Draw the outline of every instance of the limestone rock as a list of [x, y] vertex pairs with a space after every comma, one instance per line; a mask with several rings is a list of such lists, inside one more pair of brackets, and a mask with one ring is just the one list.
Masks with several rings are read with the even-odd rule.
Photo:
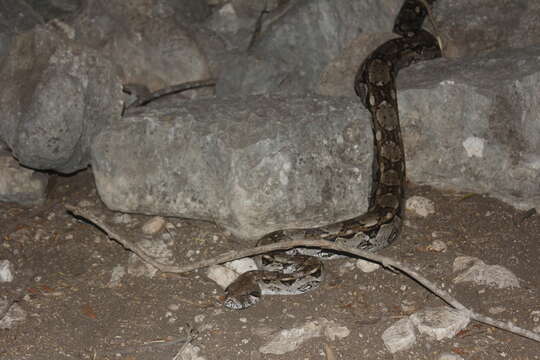
[[103, 126], [119, 117], [121, 110], [121, 88], [112, 64], [93, 50], [71, 40], [64, 30], [60, 28], [54, 23], [34, 27], [31, 31], [17, 35], [13, 42], [0, 70], [0, 106], [4, 114], [0, 119], [0, 136], [21, 164], [32, 168], [54, 170], [65, 173], [70, 173], [87, 167], [89, 163], [89, 143], [95, 135]]
[[410, 316], [411, 320], [416, 327], [419, 333], [424, 334], [436, 340], [440, 340], [454, 337], [458, 332], [462, 330], [468, 325], [470, 318], [467, 312], [458, 310], [444, 306], [441, 307], [424, 309], [415, 313]]
[[416, 340], [416, 332], [413, 324], [409, 317], [407, 317], [398, 321], [384, 331], [382, 335], [382, 339], [387, 350], [392, 353], [409, 349], [415, 344]]
[[109, 208], [120, 211], [210, 220], [222, 225], [241, 238], [257, 238], [271, 231], [286, 228], [311, 227], [357, 216], [365, 211], [371, 179], [372, 142], [369, 115], [357, 99], [331, 98], [309, 95], [300, 97], [260, 96], [217, 100], [204, 99], [180, 103], [177, 107], [147, 110], [116, 122], [98, 136], [92, 147], [93, 160], [92, 165], [99, 194]]
[[[250, 94], [268, 92], [303, 92], [307, 89], [314, 90], [318, 87], [319, 79], [325, 66], [335, 57], [356, 37], [362, 32], [369, 33], [391, 30], [395, 16], [401, 5], [401, 0], [369, 0], [352, 2], [348, 0], [313, 0], [294, 3], [286, 12], [275, 17], [262, 34], [258, 42], [251, 48], [247, 57], [242, 53], [230, 58], [217, 86], [217, 94], [222, 97], [231, 94]], [[346, 82], [352, 89], [352, 76]], [[272, 13], [266, 18], [272, 18]]]

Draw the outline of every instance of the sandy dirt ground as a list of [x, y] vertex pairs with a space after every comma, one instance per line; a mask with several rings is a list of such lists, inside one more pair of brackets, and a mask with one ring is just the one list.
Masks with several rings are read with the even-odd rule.
[[[384, 348], [381, 333], [398, 320], [418, 310], [443, 305], [442, 301], [407, 277], [382, 269], [366, 274], [354, 267], [354, 258], [325, 262], [326, 279], [320, 288], [307, 294], [294, 296], [268, 296], [255, 306], [242, 312], [223, 308], [223, 290], [207, 277], [204, 269], [182, 275], [156, 274], [153, 278], [133, 276], [127, 273], [111, 287], [111, 277], [115, 268], [127, 268], [130, 253], [93, 225], [77, 219], [65, 211], [65, 204], [81, 205], [97, 214], [122, 234], [135, 241], [143, 239], [169, 239], [176, 264], [184, 264], [214, 256], [231, 249], [240, 249], [254, 244], [238, 241], [212, 223], [167, 217], [168, 228], [151, 236], [142, 233], [142, 226], [152, 217], [132, 214], [126, 217], [106, 209], [99, 199], [91, 173], [87, 171], [68, 177], [52, 176], [47, 203], [29, 208], [7, 203], [0, 204], [0, 260], [8, 260], [13, 264], [15, 277], [12, 282], [0, 283], [0, 297], [23, 310], [27, 318], [9, 329], [0, 330], [0, 359], [12, 360], [33, 359], [173, 359], [178, 352], [184, 351], [182, 359], [198, 359], [188, 355], [184, 342], [190, 328], [199, 330], [188, 345], [200, 348], [199, 356], [208, 359], [332, 359], [330, 352], [338, 359], [437, 359], [444, 353], [458, 355], [468, 360], [491, 359], [540, 360], [540, 344], [473, 321], [453, 338], [436, 341], [420, 335], [411, 349], [391, 354]], [[520, 211], [488, 196], [444, 192], [410, 185], [407, 196], [421, 195], [435, 202], [436, 214], [423, 218], [407, 212], [403, 234], [396, 244], [380, 253], [408, 263], [435, 283], [447, 289], [460, 301], [478, 312], [531, 329], [540, 327], [540, 215]], [[467, 283], [453, 284], [452, 266], [454, 258], [465, 255], [477, 257], [486, 263], [504, 266], [520, 279], [521, 288], [499, 289]], [[349, 336], [332, 340], [325, 336], [315, 337], [300, 344], [296, 350], [282, 355], [263, 354], [258, 350], [280, 330], [295, 328], [324, 318], [348, 329]], [[433, 251], [429, 245], [440, 239], [447, 247], [447, 251]]]

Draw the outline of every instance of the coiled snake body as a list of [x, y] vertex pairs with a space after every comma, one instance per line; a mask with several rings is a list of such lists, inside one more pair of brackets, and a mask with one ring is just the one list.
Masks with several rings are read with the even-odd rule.
[[[396, 19], [393, 31], [401, 37], [390, 40], [377, 48], [363, 63], [357, 73], [354, 84], [355, 90], [364, 105], [371, 113], [374, 138], [374, 149], [373, 180], [369, 208], [365, 214], [342, 222], [319, 228], [299, 230], [282, 230], [267, 235], [260, 240], [259, 245], [277, 241], [297, 239], [326, 239], [330, 241], [340, 241], [349, 246], [355, 246], [372, 252], [390, 245], [398, 236], [400, 231], [405, 180], [405, 160], [399, 120], [395, 81], [398, 71], [418, 61], [431, 59], [442, 56], [437, 41], [429, 32], [422, 29], [422, 24], [429, 10], [425, 5], [432, 5], [435, 0], [405, 0]], [[261, 270], [249, 271], [239, 276], [226, 290], [225, 306], [234, 309], [244, 309], [258, 302], [262, 294], [296, 294], [303, 293], [317, 287], [322, 280], [322, 263], [314, 256], [329, 257], [333, 255], [322, 250], [294, 249], [286, 253], [273, 253], [261, 257]]]

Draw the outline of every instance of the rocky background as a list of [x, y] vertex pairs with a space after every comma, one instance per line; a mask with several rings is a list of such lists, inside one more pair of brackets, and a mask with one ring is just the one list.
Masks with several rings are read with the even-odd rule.
[[[369, 116], [356, 99], [351, 82], [359, 65], [368, 53], [386, 39], [402, 0], [230, 1], [98, 1], [26, 1], [2, 0], [0, 54], [2, 58], [0, 100], [4, 115], [0, 120], [0, 135], [5, 157], [14, 157], [23, 168], [70, 174], [91, 166], [102, 201], [113, 210], [211, 220], [223, 225], [239, 237], [252, 239], [279, 228], [313, 226], [344, 219], [364, 211], [371, 178], [371, 140]], [[539, 113], [540, 27], [534, 19], [540, 14], [540, 4], [530, 1], [495, 2], [485, 1], [438, 1], [427, 24], [437, 34], [445, 48], [445, 58], [404, 70], [399, 77], [399, 99], [410, 181], [440, 188], [491, 194], [521, 209], [540, 206], [540, 124]], [[140, 84], [152, 91], [178, 83], [215, 77], [216, 86], [169, 97], [148, 106], [154, 109], [122, 117], [123, 108], [132, 100], [122, 90], [123, 85]], [[43, 181], [19, 185], [23, 175], [2, 170], [0, 199], [23, 202], [41, 201], [45, 195]], [[14, 167], [6, 158], [3, 169]]]
[[[0, 120], [0, 137], [6, 157], [13, 156], [23, 167], [69, 174], [92, 166], [100, 195], [110, 209], [212, 220], [243, 238], [255, 238], [278, 228], [318, 225], [343, 219], [364, 210], [370, 182], [371, 142], [368, 113], [357, 105], [351, 81], [362, 59], [387, 37], [401, 0], [369, 1], [194, 1], [3, 1], [0, 53], [2, 57], [0, 102], [4, 115]], [[399, 97], [410, 181], [442, 188], [491, 194], [523, 209], [540, 205], [540, 122], [538, 115], [539, 27], [533, 19], [540, 11], [537, 2], [519, 1], [496, 3], [489, 1], [443, 1], [436, 4], [430, 24], [445, 47], [445, 58], [405, 70], [399, 77]], [[141, 84], [152, 90], [179, 83], [213, 77], [218, 81], [213, 95], [209, 88], [168, 98], [152, 105], [156, 110], [122, 118], [122, 107], [131, 100], [122, 93], [122, 84]], [[45, 196], [43, 183], [28, 183], [21, 193], [20, 176], [3, 170], [1, 199], [22, 202], [40, 201]], [[280, 94], [278, 100], [266, 94]]]
[[[138, 340], [178, 333], [179, 323], [192, 322], [203, 332], [207, 359], [275, 358], [302, 345], [312, 359], [323, 355], [307, 341], [317, 336], [334, 345], [324, 348], [326, 359], [334, 359], [331, 349], [374, 359], [414, 359], [457, 359], [508, 358], [539, 359], [534, 344], [475, 324], [468, 326], [445, 309], [430, 311], [442, 304], [418, 289], [415, 283], [353, 261], [328, 266], [328, 279], [322, 288], [301, 298], [278, 297], [239, 315], [222, 309], [214, 283], [196, 274], [183, 279], [158, 277], [133, 256], [125, 265], [126, 252], [97, 230], [65, 213], [67, 201], [95, 211], [129, 233], [165, 261], [192, 262], [246, 243], [276, 229], [323, 225], [358, 215], [366, 209], [371, 182], [372, 140], [370, 118], [353, 91], [353, 77], [364, 58], [388, 38], [401, 0], [0, 0], [0, 240], [0, 329], [10, 329], [0, 341], [0, 353], [23, 359], [57, 358], [117, 359], [126, 348], [139, 348]], [[398, 94], [410, 185], [403, 239], [387, 250], [431, 274], [477, 309], [539, 331], [538, 268], [540, 223], [533, 208], [540, 209], [540, 2], [529, 0], [438, 0], [426, 25], [444, 44], [444, 57], [403, 70], [398, 77]], [[137, 97], [127, 89], [157, 90], [171, 85], [213, 78], [216, 85], [167, 96], [134, 111], [125, 111]], [[446, 338], [447, 343], [415, 343], [420, 333]], [[184, 359], [205, 359], [193, 347]], [[432, 319], [444, 320], [444, 326], [428, 326]]]

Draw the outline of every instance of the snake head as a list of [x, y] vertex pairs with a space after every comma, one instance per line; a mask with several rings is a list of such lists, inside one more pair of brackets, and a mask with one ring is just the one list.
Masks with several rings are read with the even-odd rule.
[[233, 310], [242, 310], [247, 308], [258, 303], [261, 297], [261, 291], [256, 291], [246, 294], [239, 294], [232, 297], [228, 292], [223, 304], [226, 307]]
[[225, 292], [226, 294], [224, 302], [224, 306], [230, 309], [237, 310], [245, 309], [259, 302], [261, 295], [261, 290], [257, 281], [258, 279], [258, 271], [249, 271], [242, 274], [226, 288]]

